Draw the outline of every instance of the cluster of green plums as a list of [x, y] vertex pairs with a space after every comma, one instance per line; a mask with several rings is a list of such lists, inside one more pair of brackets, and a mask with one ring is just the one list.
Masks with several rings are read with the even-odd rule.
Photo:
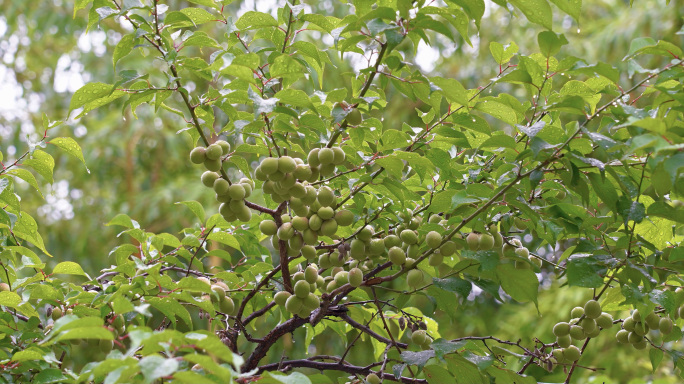
[[309, 152], [306, 163], [301, 159], [288, 156], [282, 156], [278, 158], [270, 157], [263, 159], [255, 171], [255, 177], [259, 180], [264, 182], [263, 187], [264, 193], [269, 194], [275, 202], [279, 203], [293, 198], [305, 199], [307, 195], [312, 193], [310, 183], [317, 181], [321, 176], [325, 177], [334, 173], [336, 166], [344, 163], [346, 156], [344, 151], [339, 147], [326, 148], [315, 148]]
[[202, 282], [210, 288], [211, 292], [208, 294], [204, 294], [201, 296], [201, 300], [210, 302], [215, 305], [218, 311], [228, 315], [235, 315], [237, 309], [232, 298], [227, 294], [230, 290], [228, 286], [224, 282], [220, 281], [213, 282], [205, 277], [198, 277], [197, 280]]
[[558, 347], [552, 351], [553, 359], [553, 363], [566, 364], [576, 361], [580, 358], [581, 352], [579, 348], [571, 343], [591, 338], [597, 337], [601, 331], [610, 329], [613, 325], [613, 316], [603, 311], [600, 304], [597, 300], [590, 300], [585, 303], [584, 307], [579, 306], [572, 309], [570, 315], [572, 319], [568, 322], [559, 322], [553, 327], [553, 332], [556, 337], [556, 343]]
[[229, 143], [223, 140], [219, 140], [214, 143], [206, 147], [199, 146], [193, 149], [190, 153], [190, 159], [193, 164], [203, 164], [207, 170], [214, 172], [220, 171], [222, 167], [222, 158], [230, 153], [231, 147]]
[[624, 319], [621, 329], [616, 333], [616, 338], [619, 343], [624, 344], [630, 344], [635, 348], [641, 350], [647, 347], [648, 343], [645, 337], [649, 331], [658, 331], [664, 334], [668, 334], [673, 331], [674, 324], [673, 320], [668, 317], [660, 317], [657, 313], [653, 312], [644, 315], [635, 309], [630, 316]]

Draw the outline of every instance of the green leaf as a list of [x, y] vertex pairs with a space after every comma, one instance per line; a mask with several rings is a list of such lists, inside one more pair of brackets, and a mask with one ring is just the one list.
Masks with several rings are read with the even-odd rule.
[[191, 330], [193, 326], [191, 317], [187, 309], [177, 301], [169, 297], [161, 298], [156, 297], [152, 297], [147, 300], [151, 306], [159, 310], [170, 319], [172, 320], [175, 325], [176, 321], [176, 317], [179, 317]]
[[656, 370], [660, 364], [663, 358], [663, 353], [660, 349], [656, 348], [650, 348], [649, 353], [649, 358], [651, 362], [652, 366], [652, 372], [656, 373], [655, 372]]
[[238, 29], [243, 30], [255, 29], [259, 28], [268, 27], [273, 27], [278, 26], [278, 22], [270, 14], [254, 11], [248, 11], [239, 18], [235, 25]]
[[121, 226], [131, 229], [139, 229], [140, 227], [137, 221], [133, 220], [128, 215], [121, 213], [123, 214], [119, 214], [106, 224], [106, 226], [110, 226], [114, 225]]
[[463, 301], [468, 297], [471, 291], [472, 287], [472, 283], [462, 279], [455, 277], [449, 277], [443, 279], [433, 278], [433, 284], [439, 288], [447, 291], [457, 293]]
[[59, 274], [78, 275], [87, 277], [81, 266], [77, 263], [73, 262], [62, 262], [57, 264], [53, 270], [52, 274]]
[[15, 176], [25, 181], [39, 192], [42, 198], [43, 196], [38, 185], [37, 181], [32, 173], [25, 169], [21, 168], [14, 168], [7, 172], [7, 174]]
[[552, 30], [552, 25], [553, 17], [551, 8], [549, 4], [546, 0], [509, 0], [509, 2], [522, 11], [529, 21], [542, 26], [549, 30]]
[[66, 137], [51, 139], [49, 143], [57, 146], [63, 150], [67, 153], [77, 158], [86, 166], [86, 170], [90, 172], [87, 167], [85, 160], [83, 156], [81, 147], [74, 139]]
[[430, 79], [440, 90], [445, 97], [452, 103], [456, 103], [463, 106], [468, 106], [468, 96], [466, 91], [462, 84], [455, 79], [438, 77], [434, 77]]
[[559, 52], [562, 46], [568, 44], [567, 40], [563, 34], [558, 35], [550, 31], [543, 31], [539, 33], [537, 38], [541, 53], [548, 58], [555, 55]]
[[53, 183], [53, 172], [55, 163], [53, 157], [49, 154], [41, 150], [36, 149], [32, 154], [30, 159], [24, 160], [23, 165], [29, 166], [36, 170], [40, 175], [50, 183]]
[[55, 342], [66, 340], [93, 339], [98, 340], [113, 340], [114, 338], [113, 333], [103, 326], [91, 326], [89, 327], [80, 327], [68, 330], [59, 334], [55, 339]]
[[572, 17], [578, 23], [580, 22], [580, 18], [582, 5], [582, 0], [549, 0], [554, 4], [560, 9]]
[[189, 208], [199, 219], [201, 223], [205, 221], [205, 212], [203, 207], [199, 202], [195, 201], [181, 201], [183, 202], [178, 202], [175, 204], [182, 204]]
[[273, 63], [270, 67], [270, 72], [271, 76], [275, 78], [287, 76], [303, 76], [302, 65], [296, 60], [288, 55], [280, 55], [275, 59]]
[[116, 69], [116, 65], [119, 60], [128, 55], [136, 44], [137, 40], [133, 34], [127, 34], [123, 36], [114, 49], [112, 56], [113, 56], [113, 65]]
[[146, 356], [141, 359], [138, 364], [142, 373], [145, 377], [148, 383], [150, 383], [162, 377], [170, 376], [178, 370], [179, 366], [179, 362], [174, 358], [167, 358], [157, 355], [149, 355], [151, 356]]
[[518, 47], [513, 41], [505, 46], [500, 43], [496, 42], [490, 42], [490, 51], [496, 62], [500, 65], [502, 65], [509, 62], [514, 55], [518, 52]]
[[501, 283], [503, 290], [515, 300], [519, 302], [525, 302], [532, 301], [538, 306], [537, 298], [539, 286], [539, 282], [535, 273], [530, 269], [516, 269], [512, 263], [497, 265], [496, 270], [497, 276]]
[[184, 277], [179, 281], [177, 285], [177, 289], [184, 290], [192, 292], [196, 292], [211, 293], [211, 286], [208, 284], [193, 277]]
[[603, 276], [606, 272], [606, 268], [598, 262], [596, 258], [590, 254], [574, 254], [568, 258], [567, 268], [568, 284], [571, 286], [576, 286], [590, 288], [597, 288], [603, 285]]
[[221, 48], [221, 46], [211, 37], [204, 32], [200, 31], [195, 33], [191, 36], [186, 39], [183, 43], [183, 47], [195, 46], [200, 47]]
[[29, 349], [21, 350], [13, 355], [11, 361], [18, 361], [18, 362], [34, 360], [43, 360], [44, 352], [37, 348], [30, 347]]
[[458, 354], [452, 354], [445, 358], [449, 372], [453, 375], [455, 380], [453, 383], [458, 384], [475, 384], [479, 383], [484, 384], [485, 380], [477, 366]]
[[236, 238], [232, 235], [225, 232], [213, 232], [206, 238], [209, 240], [213, 240], [238, 250], [241, 250], [240, 245]]
[[429, 384], [451, 384], [455, 382], [454, 378], [449, 371], [442, 367], [437, 365], [426, 365], [423, 370], [428, 383]]
[[97, 82], [95, 83], [90, 83], [86, 84], [75, 92], [71, 99], [69, 107], [69, 114], [76, 109], [85, 106], [86, 104], [95, 100], [103, 98], [111, 94], [114, 90], [114, 85]]
[[417, 352], [409, 351], [401, 351], [401, 359], [405, 362], [410, 365], [424, 366], [428, 360], [435, 356], [435, 352], [432, 350], [428, 350], [424, 351]]
[[22, 211], [18, 219], [15, 223], [14, 228], [14, 233], [16, 237], [26, 240], [30, 242], [37, 247], [47, 255], [51, 256], [49, 252], [46, 249], [41, 236], [37, 230], [37, 225], [34, 219], [27, 213]]
[[618, 197], [615, 186], [606, 178], [596, 173], [588, 173], [588, 177], [596, 193], [603, 202], [610, 207], [613, 211], [617, 211], [617, 203]]

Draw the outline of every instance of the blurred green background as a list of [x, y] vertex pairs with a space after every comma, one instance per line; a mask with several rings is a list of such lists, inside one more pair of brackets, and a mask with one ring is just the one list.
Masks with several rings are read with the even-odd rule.
[[[211, 195], [198, 183], [199, 171], [185, 160], [191, 145], [188, 136], [175, 134], [187, 125], [179, 116], [144, 105], [137, 109], [137, 119], [121, 99], [114, 103], [50, 131], [50, 137], [73, 136], [82, 147], [90, 173], [76, 160], [56, 150], [48, 149], [56, 158], [54, 184], [43, 192], [45, 200], [23, 182], [18, 185], [23, 208], [36, 217], [47, 247], [54, 256], [51, 263], [67, 260], [77, 261], [91, 274], [110, 265], [109, 250], [127, 240], [117, 237], [116, 228], [103, 226], [118, 213], [127, 213], [149, 231], [177, 233], [181, 228], [192, 226], [196, 220], [189, 210], [173, 203], [185, 200], [196, 200], [204, 203], [209, 214], [218, 209]], [[115, 83], [116, 75], [111, 58], [112, 52], [122, 33], [128, 31], [124, 22], [109, 20], [104, 28], [94, 25], [86, 35], [87, 11], [80, 11], [74, 19], [71, 3], [59, 0], [41, 1], [5, 0], [0, 2], [0, 146], [6, 163], [27, 150], [27, 141], [37, 141], [42, 135], [41, 127], [42, 113], [52, 120], [66, 120], [70, 96], [84, 83], [95, 81]], [[683, 27], [684, 1], [635, 1], [631, 8], [628, 1], [606, 0], [584, 0], [580, 25], [554, 7], [554, 31], [565, 34], [570, 44], [564, 47], [559, 57], [574, 55], [592, 63], [602, 60], [626, 71], [625, 57], [632, 38], [648, 36], [682, 45], [683, 36], [675, 33]], [[456, 78], [469, 88], [484, 85], [499, 72], [489, 52], [489, 43], [493, 41], [505, 44], [514, 41], [525, 54], [537, 51], [536, 36], [541, 29], [520, 15], [489, 2], [479, 34], [472, 23], [470, 28], [472, 47], [460, 41], [456, 44], [434, 36], [432, 46], [420, 45], [417, 55], [406, 46], [406, 60], [416, 62], [424, 71]], [[540, 318], [532, 305], [502, 305], [488, 296], [477, 297], [459, 307], [460, 317], [453, 322], [446, 316], [439, 318], [440, 332], [446, 338], [474, 335], [490, 335], [528, 343], [534, 336], [550, 342], [553, 323], [568, 318], [571, 308], [584, 302], [591, 292], [578, 289], [554, 289], [552, 295], [540, 292]], [[585, 364], [605, 369], [594, 373], [584, 370], [578, 371], [577, 382], [677, 383], [669, 361], [652, 375], [648, 354], [627, 347], [615, 348], [614, 338], [604, 333], [581, 359]], [[383, 117], [401, 122], [416, 119], [414, 109], [421, 106], [400, 95], [391, 95]], [[324, 88], [329, 90], [346, 86], [339, 74], [352, 70], [354, 64], [330, 55], [338, 69], [327, 67]], [[142, 48], [120, 62], [116, 70], [158, 67], [150, 52]], [[344, 17], [351, 7], [339, 1], [305, 1], [315, 12]], [[251, 9], [270, 12], [274, 1], [251, 0], [227, 5], [224, 14], [233, 16]], [[408, 305], [431, 307], [429, 300], [419, 296], [409, 301]], [[561, 381], [565, 376], [544, 376], [539, 370], [535, 374], [547, 382]], [[646, 57], [640, 64], [652, 68], [664, 63]], [[167, 1], [172, 9], [190, 5], [182, 1]], [[212, 23], [206, 27], [209, 34], [219, 38], [224, 34], [218, 30], [211, 31]], [[203, 80], [193, 79], [195, 88], [204, 90]], [[162, 73], [153, 69], [151, 79], [162, 79]], [[507, 85], [501, 85], [492, 92], [509, 92]], [[317, 42], [316, 36], [303, 34], [301, 38]], [[304, 332], [297, 331], [294, 337], [304, 339]], [[217, 121], [215, 129], [220, 130], [225, 122]], [[178, 99], [169, 103], [181, 109]], [[331, 331], [322, 337], [337, 338]], [[621, 80], [627, 86], [631, 80], [625, 77]], [[208, 57], [210, 52], [197, 53]], [[550, 284], [541, 284], [545, 291]]]

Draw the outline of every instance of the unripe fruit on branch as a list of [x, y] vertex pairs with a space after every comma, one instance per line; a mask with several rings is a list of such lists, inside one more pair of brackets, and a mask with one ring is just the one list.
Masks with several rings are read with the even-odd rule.
[[278, 171], [284, 174], [292, 172], [296, 169], [297, 164], [293, 158], [289, 156], [283, 156], [278, 159]]
[[413, 269], [407, 272], [407, 284], [411, 287], [415, 289], [416, 288], [423, 283], [424, 276], [422, 271], [418, 269]]
[[566, 322], [559, 322], [553, 327], [553, 331], [554, 335], [559, 336], [564, 336], [569, 335], [570, 330], [570, 326], [571, 325]]
[[338, 228], [337, 222], [333, 219], [331, 219], [323, 222], [321, 226], [320, 231], [321, 235], [328, 236], [333, 236], [336, 232]]
[[369, 242], [371, 239], [374, 233], [374, 229], [370, 226], [367, 225], [361, 229], [357, 234], [357, 238], [365, 242]]
[[543, 264], [543, 261], [539, 258], [536, 257], [532, 255], [528, 255], [528, 260], [538, 268], [541, 268]]
[[573, 324], [570, 328], [570, 332], [569, 334], [573, 340], [582, 340], [586, 339], [586, 335], [582, 327], [574, 325]]
[[406, 261], [406, 254], [403, 249], [402, 249], [398, 247], [392, 247], [388, 252], [389, 259], [392, 263], [393, 264], [399, 266], [403, 265]]
[[293, 295], [290, 292], [286, 291], [280, 291], [273, 296], [273, 300], [275, 300], [276, 304], [281, 306], [281, 307], [285, 306], [285, 303], [289, 297]]
[[596, 328], [596, 324], [595, 320], [587, 317], [585, 317], [581, 322], [581, 326], [585, 334], [593, 332]]
[[479, 244], [479, 249], [482, 250], [490, 250], [493, 248], [494, 244], [495, 241], [493, 236], [485, 233], [480, 235]]
[[310, 292], [310, 284], [303, 280], [300, 280], [295, 284], [294, 289], [295, 296], [302, 298], [302, 299], [307, 297]]
[[595, 300], [590, 300], [585, 304], [584, 309], [584, 311], [585, 315], [589, 318], [594, 319], [598, 318], [601, 314], [602, 310], [601, 306], [599, 302]]
[[320, 164], [324, 166], [327, 165], [332, 164], [334, 160], [334, 151], [330, 148], [321, 148], [318, 152], [318, 160]]
[[623, 322], [622, 327], [626, 330], [631, 332], [634, 331], [636, 325], [636, 321], [631, 317], [627, 317]]
[[443, 240], [442, 235], [435, 231], [430, 231], [426, 236], [425, 241], [429, 248], [435, 249], [439, 248]]
[[220, 300], [219, 307], [221, 311], [222, 312], [226, 314], [231, 314], [235, 311], [235, 306], [233, 300], [229, 297], [225, 296]]
[[320, 305], [320, 300], [318, 296], [312, 293], [310, 293], [304, 300], [303, 305], [305, 309], [309, 312], [310, 312], [319, 307]]
[[379, 255], [383, 253], [385, 249], [385, 245], [383, 239], [376, 238], [371, 240], [367, 248], [371, 255]]
[[516, 248], [515, 250], [515, 254], [520, 257], [528, 259], [530, 255], [528, 249], [524, 247], [520, 247], [522, 248]]
[[218, 173], [210, 171], [205, 171], [201, 177], [201, 181], [204, 186], [212, 188], [213, 187], [215, 182], [220, 176]]
[[[216, 297], [217, 296], [219, 300], [225, 297], [226, 295], [225, 289], [221, 286], [215, 284], [211, 286], [211, 290], [216, 293]], [[211, 296], [214, 297], [214, 295]]]
[[473, 232], [471, 232], [466, 238], [466, 242], [468, 246], [468, 247], [471, 251], [475, 251], [479, 249], [480, 247], [480, 234]]
[[239, 184], [233, 184], [229, 187], [228, 194], [230, 195], [231, 199], [240, 200], [244, 199], [246, 194], [245, 188], [243, 185]]
[[387, 235], [384, 239], [384, 244], [387, 249], [389, 249], [396, 246], [397, 247], [401, 246], [402, 242], [400, 238], [398, 236], [394, 235]]
[[619, 330], [616, 334], [616, 339], [619, 343], [624, 344], [629, 344], [629, 340], [628, 337], [630, 333], [629, 331], [622, 329], [624, 330]]
[[362, 115], [360, 111], [356, 108], [354, 108], [346, 115], [346, 120], [349, 125], [355, 126], [361, 124], [362, 120]]
[[211, 160], [207, 158], [203, 163], [205, 167], [207, 170], [216, 172], [220, 170], [222, 165], [221, 159]]
[[277, 158], [268, 157], [261, 161], [260, 168], [265, 175], [269, 176], [273, 174], [278, 171], [279, 162]]
[[[292, 313], [296, 313], [300, 312], [303, 308], [303, 299], [297, 296], [293, 295], [286, 299], [285, 305], [285, 309], [289, 312]], [[308, 296], [308, 291], [306, 295]]]
[[416, 244], [418, 240], [418, 237], [415, 231], [408, 229], [404, 229], [406, 230], [401, 231], [400, 236], [401, 240], [405, 243], [410, 245], [412, 244]]
[[321, 164], [318, 158], [318, 154], [321, 150], [318, 148], [313, 148], [309, 153], [307, 157], [307, 163], [312, 167], [317, 167]]
[[574, 307], [571, 311], [570, 315], [572, 319], [573, 318], [579, 318], [584, 315], [584, 308], [582, 307]]
[[[51, 315], [52, 319], [56, 321], [57, 320], [63, 316], [63, 312], [61, 308], [59, 307], [55, 307], [52, 309], [52, 313]], [[1, 284], [6, 284], [4, 283], [0, 283]]]
[[659, 325], [658, 329], [664, 334], [669, 334], [673, 329], [673, 323], [671, 319], [665, 317], [660, 319]]
[[[301, 249], [300, 251], [302, 255], [302, 256], [308, 260], [313, 260], [316, 256], [316, 251], [314, 247], [310, 245], [304, 245]], [[304, 234], [303, 237], [304, 239]]]
[[216, 144], [210, 144], [206, 149], [206, 158], [212, 160], [219, 160], [223, 153], [223, 150], [220, 145]]
[[10, 291], [10, 286], [6, 283], [0, 283], [0, 292], [3, 292]]
[[660, 317], [659, 317], [656, 313], [652, 312], [646, 316], [645, 321], [651, 329], [655, 329], [659, 328]]
[[[224, 195], [228, 194], [228, 193], [230, 186], [229, 182], [227, 180], [220, 178], [218, 178], [214, 181], [213, 186], [214, 192], [218, 195]], [[210, 172], [209, 173], [217, 174], [214, 172], [208, 171], [204, 173]]]
[[430, 340], [428, 336], [427, 335], [426, 331], [422, 330], [417, 330], [412, 333], [411, 338], [412, 343], [419, 345], [423, 345], [429, 342]]
[[648, 345], [647, 341], [644, 339], [642, 339], [642, 340], [638, 342], [633, 344], [633, 347], [638, 350], [642, 350], [646, 348]]
[[342, 270], [334, 274], [334, 280], [337, 286], [341, 286], [346, 284], [349, 282], [348, 277], [348, 272], [343, 270]]
[[315, 284], [318, 278], [318, 272], [317, 268], [313, 265], [309, 265], [306, 269], [304, 273], [305, 281], [310, 284]]
[[455, 242], [450, 240], [445, 242], [440, 246], [439, 251], [443, 256], [448, 257], [452, 256], [456, 251], [457, 250], [457, 246]]
[[352, 287], [357, 287], [361, 285], [363, 281], [363, 272], [358, 268], [353, 268], [349, 271], [348, 275], [348, 279], [349, 283]]
[[439, 253], [434, 253], [429, 256], [428, 260], [428, 264], [431, 266], [439, 266], [443, 263], [444, 259], [444, 256]]
[[334, 217], [334, 209], [329, 206], [324, 206], [320, 208], [319, 208], [317, 212], [317, 214], [320, 218], [324, 220], [328, 220]]
[[202, 147], [195, 147], [190, 153], [190, 161], [195, 164], [201, 164], [207, 159], [206, 154], [206, 148]]
[[227, 141], [223, 140], [219, 140], [214, 143], [214, 144], [218, 145], [221, 147], [223, 156], [224, 155], [226, 155], [230, 153], [231, 147], [229, 143]]
[[295, 232], [293, 227], [291, 223], [283, 223], [277, 231], [277, 235], [278, 239], [283, 240], [288, 240], [293, 237]]
[[332, 149], [334, 154], [333, 159], [333, 164], [335, 165], [339, 165], [343, 164], [346, 158], [346, 155], [343, 149], [339, 147], [333, 147]]
[[574, 346], [571, 345], [570, 347], [564, 348], [563, 355], [565, 358], [571, 361], [575, 361], [579, 360], [581, 353], [578, 347]]
[[572, 339], [569, 334], [565, 336], [560, 336], [556, 338], [556, 342], [560, 347], [565, 348], [571, 345], [572, 341]]
[[274, 221], [270, 220], [263, 220], [259, 225], [259, 229], [263, 234], [268, 236], [272, 236], [276, 234], [278, 230], [277, 224]]
[[365, 379], [368, 384], [379, 384], [381, 383], [381, 379], [374, 373], [371, 373], [367, 375]]
[[628, 336], [628, 338], [629, 342], [633, 344], [641, 342], [643, 340], [643, 336], [638, 334], [634, 332], [630, 332]]
[[612, 328], [613, 324], [613, 316], [605, 312], [604, 312], [596, 319], [597, 325], [603, 329], [608, 329]]
[[354, 216], [352, 212], [348, 210], [339, 210], [335, 213], [334, 217], [339, 226], [350, 226], [354, 221]]

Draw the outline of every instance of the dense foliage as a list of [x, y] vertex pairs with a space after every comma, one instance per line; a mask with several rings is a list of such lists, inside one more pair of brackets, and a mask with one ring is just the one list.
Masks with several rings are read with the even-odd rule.
[[[6, 382], [360, 383], [440, 383], [628, 381], [630, 373], [671, 383], [684, 374], [681, 344], [684, 309], [682, 227], [684, 223], [682, 49], [674, 29], [660, 40], [637, 36], [623, 52], [604, 52], [608, 63], [568, 54], [577, 40], [555, 32], [559, 23], [578, 23], [586, 8], [580, 1], [495, 1], [487, 10], [483, 1], [356, 0], [344, 6], [277, 2], [273, 9], [249, 10], [230, 1], [77, 0], [72, 25], [83, 24], [92, 33], [101, 28], [112, 41], [111, 57], [116, 76], [98, 75], [77, 90], [60, 116], [43, 115], [39, 135], [29, 135], [22, 149], [0, 152], [0, 306], [0, 380]], [[85, 240], [57, 253], [41, 235], [43, 223], [24, 204], [52, 183], [56, 165], [67, 165], [72, 173], [125, 173], [118, 208], [90, 203], [64, 235]], [[460, 75], [449, 66], [432, 71], [425, 46], [437, 47], [446, 65], [447, 50], [478, 50], [486, 21], [501, 11], [517, 31], [540, 25], [534, 37], [513, 34], [487, 44], [486, 70]], [[85, 152], [116, 152], [112, 163], [83, 156], [79, 139], [52, 133], [82, 120], [95, 137], [84, 146]], [[180, 222], [154, 224], [156, 205], [168, 200]], [[647, 356], [651, 366], [641, 370], [618, 359], [614, 356]], [[103, 231], [118, 242], [105, 256], [95, 240]], [[146, 195], [137, 193], [136, 184], [159, 184], [164, 186]], [[91, 220], [104, 212], [113, 234]], [[62, 261], [69, 254], [86, 254], [93, 260]], [[127, 131], [139, 116], [150, 124]], [[140, 216], [129, 215], [141, 198]], [[66, 162], [57, 154], [66, 153], [79, 161]], [[170, 125], [177, 136], [162, 133]], [[98, 132], [97, 124], [113, 127]]]

